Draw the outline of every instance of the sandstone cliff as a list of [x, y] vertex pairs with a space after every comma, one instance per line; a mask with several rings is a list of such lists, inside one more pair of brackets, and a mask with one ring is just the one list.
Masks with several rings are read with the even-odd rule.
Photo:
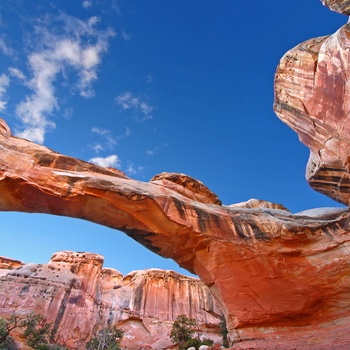
[[199, 321], [201, 335], [219, 341], [218, 326], [222, 312], [207, 287], [197, 279], [184, 276], [175, 272], [155, 269], [131, 272], [125, 276], [113, 269], [103, 267], [103, 256], [96, 254], [64, 251], [54, 254], [48, 264], [25, 264], [6, 258], [0, 258], [0, 316], [10, 315], [12, 312], [23, 313], [33, 312], [42, 314], [52, 326], [57, 340], [73, 349], [83, 349], [84, 344], [96, 328], [102, 328], [108, 325], [116, 325], [126, 332], [122, 344], [124, 349], [164, 349], [172, 345], [169, 335], [173, 322], [178, 315], [185, 314]]
[[[124, 232], [154, 252], [177, 261], [181, 266], [197, 274], [210, 289], [226, 314], [231, 339], [238, 343], [233, 348], [277, 349], [348, 349], [350, 345], [348, 330], [350, 319], [350, 267], [349, 262], [350, 216], [348, 208], [312, 210], [294, 215], [281, 206], [256, 200], [231, 206], [222, 205], [216, 196], [201, 183], [183, 174], [160, 174], [147, 183], [129, 179], [120, 172], [95, 166], [73, 158], [60, 155], [46, 148], [12, 136], [5, 122], [0, 122], [0, 210], [10, 210], [64, 215], [93, 221]], [[307, 172], [308, 181], [313, 188], [349, 206], [350, 201], [349, 74], [350, 28], [346, 25], [333, 35], [310, 40], [291, 50], [282, 58], [276, 73], [275, 86], [275, 109], [278, 116], [298, 133], [300, 138], [312, 151]], [[327, 7], [348, 15], [349, 1], [322, 1]]]

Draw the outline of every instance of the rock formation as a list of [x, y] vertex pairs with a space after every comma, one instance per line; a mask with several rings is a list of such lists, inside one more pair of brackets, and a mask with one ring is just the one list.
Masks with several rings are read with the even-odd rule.
[[[350, 320], [349, 212], [348, 208], [322, 209], [293, 214], [281, 206], [256, 200], [231, 206], [222, 205], [216, 196], [201, 183], [183, 174], [161, 174], [148, 183], [136, 181], [115, 170], [102, 168], [73, 158], [60, 155], [46, 148], [12, 136], [7, 124], [0, 122], [0, 210], [35, 212], [63, 215], [89, 220], [124, 232], [151, 250], [165, 257], [174, 259], [181, 266], [197, 274], [210, 289], [222, 307], [227, 319], [231, 340], [242, 342], [232, 348], [311, 349], [349, 349], [350, 341], [347, 331]], [[311, 154], [307, 172], [308, 181], [312, 187], [346, 205], [350, 203], [349, 118], [349, 74], [350, 30], [348, 24], [333, 35], [310, 40], [289, 51], [282, 59], [276, 73], [275, 86], [275, 110], [279, 117], [297, 132], [302, 142], [310, 148]], [[348, 14], [348, 1], [322, 1], [332, 9]]]
[[173, 321], [178, 315], [183, 314], [198, 320], [201, 334], [205, 337], [220, 341], [218, 326], [222, 312], [206, 286], [197, 279], [184, 276], [175, 272], [156, 269], [132, 272], [124, 276], [116, 270], [102, 267], [104, 258], [99, 254], [63, 251], [54, 254], [48, 264], [25, 264], [10, 259], [0, 258], [0, 316], [7, 316], [14, 312], [25, 314], [31, 312], [40, 313], [51, 323], [57, 340], [73, 349], [84, 349], [84, 345], [94, 331], [112, 324], [124, 330], [125, 334], [121, 346], [126, 349], [164, 349], [173, 345], [169, 337]]
[[[275, 111], [279, 118], [297, 132], [301, 141], [310, 149], [311, 153], [307, 169], [307, 178], [311, 187], [348, 206], [350, 202], [350, 163], [349, 159], [350, 149], [349, 139], [350, 133], [350, 91], [349, 87], [350, 79], [349, 75], [350, 67], [350, 27], [348, 23], [332, 35], [309, 40], [288, 51], [281, 60], [276, 72], [275, 83]], [[330, 7], [340, 12], [349, 13], [350, 9], [350, 1], [325, 1]]]
[[322, 3], [326, 6], [332, 10], [345, 15], [349, 16], [350, 14], [350, 1], [348, 0], [321, 0]]
[[[197, 274], [210, 289], [222, 307], [226, 317], [232, 341], [284, 337], [283, 342], [293, 338], [311, 337], [316, 330], [324, 329], [326, 323], [330, 323], [329, 331], [344, 324], [350, 315], [349, 281], [350, 267], [348, 263], [349, 213], [347, 209], [312, 211], [294, 215], [279, 206], [257, 200], [233, 206], [220, 205], [203, 184], [183, 186], [194, 181], [190, 177], [187, 182], [184, 175], [179, 175], [179, 184], [174, 179], [174, 174], [170, 174], [168, 181], [165, 174], [153, 181], [146, 183], [127, 178], [122, 174], [55, 153], [46, 148], [12, 136], [6, 124], [2, 122], [0, 145], [0, 191], [2, 195], [0, 209], [65, 215], [92, 221], [123, 231], [148, 248], [165, 257], [174, 259], [183, 267]], [[200, 189], [200, 196], [195, 200], [190, 192]], [[201, 196], [206, 199], [198, 201]]]

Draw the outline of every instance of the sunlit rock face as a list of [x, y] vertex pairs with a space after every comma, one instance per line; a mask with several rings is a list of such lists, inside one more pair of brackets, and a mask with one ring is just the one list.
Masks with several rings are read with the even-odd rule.
[[[280, 119], [297, 132], [301, 141], [310, 149], [311, 153], [306, 174], [309, 184], [316, 190], [344, 204], [349, 205], [350, 199], [350, 151], [350, 74], [350, 27], [348, 24], [340, 28], [334, 35], [309, 40], [288, 51], [281, 60], [276, 72], [275, 83], [275, 110]], [[331, 1], [335, 5], [339, 2]]]
[[[143, 245], [162, 256], [174, 259], [181, 266], [198, 275], [208, 287], [220, 305], [226, 317], [231, 341], [238, 342], [233, 348], [249, 348], [253, 338], [255, 348], [290, 349], [289, 343], [300, 349], [321, 349], [320, 344], [326, 344], [330, 337], [336, 346], [350, 345], [347, 329], [350, 315], [349, 212], [347, 208], [312, 210], [297, 214], [292, 214], [282, 206], [264, 201], [254, 200], [229, 206], [221, 205], [219, 201], [208, 200], [208, 192], [202, 183], [194, 184], [194, 179], [178, 174], [178, 181], [174, 174], [162, 175], [147, 183], [131, 179], [120, 173], [58, 154], [46, 148], [12, 136], [5, 123], [1, 120], [0, 137], [0, 210], [36, 212], [68, 216], [92, 221], [124, 232]], [[96, 315], [94, 310], [98, 309], [103, 316], [106, 311], [111, 320], [115, 317], [108, 307], [102, 310], [93, 300], [79, 295], [85, 290], [92, 295], [98, 283], [87, 278], [81, 285], [69, 284], [73, 297], [65, 289], [55, 294], [58, 301], [47, 301], [56, 311], [63, 300], [70, 300], [71, 313], [65, 313], [66, 321], [59, 322], [53, 319], [58, 328], [67, 323], [71, 331], [77, 329], [79, 334], [91, 334], [91, 319]], [[101, 262], [97, 257], [94, 264], [88, 270], [91, 275], [98, 276]], [[87, 321], [78, 326], [73, 316], [81, 311]], [[50, 264], [64, 264], [57, 256]], [[85, 271], [85, 267], [78, 265], [75, 271]], [[200, 188], [200, 196], [193, 197]], [[183, 298], [189, 302], [191, 298], [187, 295]]]
[[345, 15], [350, 15], [350, 1], [348, 0], [321, 0], [322, 3], [329, 8], [334, 11]]
[[197, 279], [184, 276], [175, 272], [155, 269], [131, 272], [125, 276], [113, 269], [103, 268], [103, 256], [91, 253], [80, 253], [64, 251], [54, 254], [48, 264], [26, 264], [0, 257], [0, 315], [5, 316], [15, 312], [21, 313], [36, 312], [44, 315], [48, 322], [52, 323], [55, 336], [59, 343], [64, 344], [73, 349], [84, 349], [84, 345], [95, 330], [114, 324], [125, 331], [122, 347], [126, 349], [164, 349], [172, 345], [169, 335], [173, 322], [178, 315], [183, 314], [198, 320], [201, 334], [215, 340], [220, 340], [218, 326], [222, 312], [207, 287]]

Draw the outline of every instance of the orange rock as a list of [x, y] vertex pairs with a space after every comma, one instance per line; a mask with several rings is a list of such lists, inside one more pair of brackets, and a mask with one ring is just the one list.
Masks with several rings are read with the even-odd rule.
[[[174, 259], [183, 267], [197, 274], [210, 289], [226, 315], [231, 341], [246, 341], [253, 338], [263, 342], [280, 337], [286, 345], [289, 340], [300, 339], [300, 344], [312, 343], [327, 336], [324, 330], [327, 324], [327, 332], [343, 329], [338, 339], [350, 343], [346, 331], [350, 314], [350, 266], [348, 262], [349, 230], [349, 213], [347, 209], [315, 210], [293, 215], [282, 207], [255, 200], [248, 205], [229, 206], [197, 201], [182, 194], [180, 188], [175, 190], [157, 183], [143, 183], [73, 158], [62, 156], [44, 147], [33, 144], [25, 140], [8, 136], [6, 132], [0, 139], [0, 176], [1, 210], [49, 213], [85, 219], [123, 231], [148, 248], [165, 257]], [[79, 333], [88, 334], [95, 304], [87, 298], [82, 298], [73, 283], [72, 315], [84, 305], [86, 326], [80, 324]], [[51, 303], [56, 311], [66, 292], [61, 291]], [[67, 318], [63, 323], [78, 322]], [[82, 290], [94, 290], [89, 285]], [[70, 329], [76, 329], [75, 324], [71, 324]], [[174, 186], [180, 186], [175, 180]]]
[[[26, 313], [33, 312], [42, 314], [53, 327], [55, 337], [59, 343], [74, 349], [85, 349], [84, 345], [92, 334], [94, 329], [114, 325], [124, 330], [125, 335], [121, 346], [126, 349], [164, 349], [172, 345], [169, 335], [173, 322], [178, 315], [183, 314], [197, 319], [203, 336], [219, 341], [218, 326], [222, 312], [206, 286], [197, 279], [184, 276], [175, 272], [156, 269], [132, 272], [125, 276], [113, 269], [103, 268], [103, 256], [96, 254], [65, 251], [54, 254], [48, 264], [17, 264], [9, 269], [9, 264], [0, 267], [0, 316], [8, 316], [13, 312]], [[0, 258], [0, 261], [10, 261], [6, 258]]]

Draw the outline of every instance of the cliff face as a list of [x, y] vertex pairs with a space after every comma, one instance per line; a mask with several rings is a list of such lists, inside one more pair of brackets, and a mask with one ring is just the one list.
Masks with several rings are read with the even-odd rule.
[[[102, 168], [76, 159], [58, 154], [46, 148], [12, 136], [5, 122], [0, 121], [0, 210], [49, 213], [85, 219], [120, 230], [156, 253], [175, 260], [183, 267], [197, 274], [210, 289], [226, 314], [231, 340], [242, 342], [233, 348], [277, 349], [348, 349], [350, 345], [348, 330], [350, 319], [350, 267], [349, 263], [350, 217], [348, 208], [312, 210], [297, 214], [290, 213], [282, 206], [256, 200], [229, 206], [222, 205], [219, 199], [201, 183], [183, 174], [160, 174], [147, 183], [134, 180], [115, 170]], [[333, 35], [310, 40], [291, 50], [282, 58], [276, 73], [275, 86], [275, 109], [278, 116], [298, 133], [300, 138], [312, 151], [307, 172], [308, 181], [313, 188], [347, 205], [350, 201], [350, 163], [349, 74], [350, 30], [347, 24]], [[103, 314], [96, 303], [79, 293], [94, 295], [95, 283], [82, 282], [78, 289], [74, 280], [60, 295], [55, 310], [68, 303], [74, 315], [81, 305], [86, 305], [85, 318], [93, 317], [95, 310]], [[347, 14], [349, 1], [322, 1], [332, 9]], [[144, 292], [133, 298], [137, 310], [143, 311]], [[88, 268], [91, 275], [98, 274], [97, 262]], [[58, 311], [57, 330], [61, 326], [64, 312]], [[89, 334], [89, 328], [82, 323], [80, 329], [83, 334]], [[76, 320], [67, 318], [66, 322], [74, 329]], [[74, 274], [85, 268], [81, 267], [74, 269]], [[55, 300], [46, 303], [55, 305]]]
[[[332, 35], [309, 40], [288, 51], [281, 60], [276, 72], [275, 83], [275, 110], [280, 119], [287, 124], [298, 133], [300, 140], [311, 150], [306, 176], [311, 187], [348, 206], [350, 202], [350, 166], [349, 157], [350, 145], [349, 141], [350, 131], [349, 105], [350, 101], [349, 79], [350, 61], [350, 27], [348, 23]], [[322, 1], [334, 10], [346, 14], [350, 14], [350, 1]]]
[[6, 316], [14, 312], [25, 313], [30, 311], [42, 314], [52, 326], [58, 342], [74, 349], [82, 349], [94, 330], [110, 325], [115, 325], [125, 331], [122, 347], [128, 349], [163, 349], [172, 346], [169, 336], [173, 321], [181, 313], [198, 320], [201, 334], [215, 340], [220, 340], [218, 333], [218, 326], [222, 312], [207, 287], [197, 279], [184, 276], [174, 272], [155, 269], [140, 271], [134, 271], [123, 277], [117, 270], [102, 267], [103, 257], [97, 254], [69, 252], [65, 251], [54, 254], [48, 264], [23, 264], [10, 259], [1, 258], [0, 273], [0, 316]]

